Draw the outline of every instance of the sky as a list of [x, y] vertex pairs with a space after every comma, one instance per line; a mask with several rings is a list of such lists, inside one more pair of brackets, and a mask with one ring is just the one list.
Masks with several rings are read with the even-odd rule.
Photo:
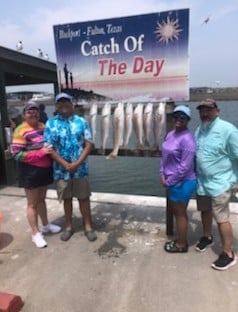
[[[38, 48], [49, 55], [49, 60], [56, 63], [56, 58], [53, 34], [53, 25], [127, 16], [160, 12], [170, 10], [189, 8], [190, 12], [189, 43], [189, 73], [190, 87], [238, 87], [238, 41], [237, 37], [238, 21], [238, 0], [169, 0], [165, 1], [155, 0], [122, 0], [118, 1], [104, 0], [69, 0], [65, 1], [53, 0], [43, 0], [39, 1], [29, 0], [10, 0], [4, 1], [2, 0], [0, 4], [0, 46], [15, 50], [17, 43], [20, 39], [23, 43], [23, 52], [36, 57]], [[53, 91], [52, 85], [38, 86], [38, 90], [47, 91]], [[26, 90], [25, 86], [20, 87], [8, 88], [7, 91], [11, 91]], [[32, 87], [28, 86], [27, 90], [34, 89], [37, 90], [36, 86]], [[208, 23], [203, 22], [207, 19], [209, 19]]]

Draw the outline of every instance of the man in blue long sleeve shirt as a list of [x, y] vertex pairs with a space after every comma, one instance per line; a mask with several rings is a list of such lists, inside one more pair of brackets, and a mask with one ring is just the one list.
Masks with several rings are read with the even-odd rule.
[[233, 191], [236, 187], [237, 183], [237, 175], [236, 164], [238, 157], [238, 129], [230, 123], [219, 118], [219, 110], [216, 103], [213, 99], [205, 99], [197, 108], [200, 114], [201, 124], [196, 131], [195, 136], [197, 145], [196, 162], [197, 177], [198, 181], [197, 196], [197, 201], [198, 209], [201, 213], [203, 228], [203, 236], [196, 246], [196, 251], [205, 251], [206, 247], [213, 243], [212, 230], [212, 218], [216, 219], [223, 247], [223, 251], [217, 260], [211, 264], [213, 268], [219, 270], [225, 270], [236, 263], [236, 258], [232, 249], [232, 243], [233, 237], [232, 228], [229, 219], [229, 202]]

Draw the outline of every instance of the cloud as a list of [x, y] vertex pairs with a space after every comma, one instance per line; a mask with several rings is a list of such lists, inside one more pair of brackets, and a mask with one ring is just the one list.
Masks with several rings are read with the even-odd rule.
[[[121, 0], [117, 2], [106, 0], [79, 0], [81, 1], [69, 0], [63, 2], [56, 0], [35, 2], [29, 0], [25, 0], [24, 5], [19, 1], [15, 1], [15, 10], [12, 10], [10, 1], [6, 1], [1, 5], [0, 20], [0, 28], [1, 26], [0, 39], [1, 45], [15, 50], [16, 44], [19, 40], [23, 41], [24, 48], [23, 52], [32, 55], [37, 56], [37, 49], [41, 48], [44, 53], [48, 53], [51, 61], [56, 62], [53, 32], [53, 25], [118, 17], [151, 13], [184, 8], [190, 8], [190, 41], [191, 63], [191, 79], [198, 84], [205, 83], [203, 75], [198, 75], [197, 71], [201, 73], [201, 68], [208, 72], [207, 79], [215, 81], [218, 77], [226, 75], [227, 82], [234, 80], [233, 84], [238, 82], [231, 75], [232, 70], [237, 63], [236, 57], [238, 49], [237, 40], [234, 40], [234, 32], [237, 27], [237, 17], [238, 5], [237, 0], [231, 0], [227, 1], [219, 0], [214, 1], [200, 0], [172, 0], [168, 1], [148, 0]], [[205, 27], [201, 27], [201, 24], [208, 15], [211, 19]], [[219, 48], [223, 43], [223, 49]]]
[[228, 15], [233, 14], [238, 10], [238, 3], [236, 4], [231, 5], [229, 4], [230, 5], [225, 5], [220, 8], [211, 14], [214, 21], [220, 20], [221, 19]]
[[25, 32], [22, 32], [19, 26], [19, 25], [11, 23], [1, 22], [0, 25], [1, 30], [0, 35], [0, 42], [2, 42], [4, 46], [12, 49], [15, 49], [18, 41], [21, 40], [23, 41], [26, 37], [24, 33]]
[[[22, 39], [24, 46], [24, 53], [35, 55], [38, 48], [41, 48], [44, 52], [49, 54], [51, 60], [55, 61], [55, 57], [53, 31], [53, 25], [83, 21], [109, 18], [151, 13], [152, 12], [188, 7], [189, 1], [173, 1], [168, 4], [168, 1], [144, 0], [121, 0], [117, 5], [115, 2], [106, 0], [96, 1], [81, 0], [80, 2], [71, 1], [69, 0], [66, 5], [61, 3], [55, 6], [53, 2], [48, 5], [46, 5], [43, 0], [42, 7], [39, 3], [34, 9], [28, 10], [24, 10], [24, 14], [18, 14], [18, 20], [9, 22], [10, 16], [7, 17], [9, 21], [0, 23], [1, 29], [0, 39], [4, 46], [13, 49], [18, 41]], [[58, 2], [53, 0], [56, 4]]]

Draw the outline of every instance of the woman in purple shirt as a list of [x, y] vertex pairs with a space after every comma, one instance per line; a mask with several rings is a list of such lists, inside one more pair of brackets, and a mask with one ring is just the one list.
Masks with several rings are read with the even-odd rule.
[[188, 220], [187, 213], [187, 209], [188, 203], [196, 187], [196, 177], [194, 169], [194, 158], [196, 150], [196, 146], [194, 137], [190, 130], [187, 127], [191, 115], [189, 107], [182, 105], [177, 105], [173, 111], [174, 129], [167, 134], [162, 146], [162, 154], [160, 171], [160, 175], [163, 186], [168, 190], [168, 196], [176, 221], [177, 240], [166, 242], [164, 247], [165, 251], [172, 253], [179, 252], [188, 252], [187, 235]]

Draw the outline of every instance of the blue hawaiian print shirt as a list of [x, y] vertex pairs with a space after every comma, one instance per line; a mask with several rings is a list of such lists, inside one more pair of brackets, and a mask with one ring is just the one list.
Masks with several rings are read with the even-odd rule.
[[[83, 118], [76, 115], [73, 115], [66, 119], [60, 115], [56, 115], [48, 120], [45, 126], [44, 135], [44, 139], [46, 143], [51, 144], [56, 151], [62, 158], [68, 162], [73, 162], [77, 160], [80, 156], [84, 148], [84, 142], [88, 141], [92, 143], [92, 136], [90, 128], [88, 122]], [[88, 175], [88, 164], [86, 160], [78, 168], [76, 172], [72, 174], [65, 170], [61, 165], [54, 161], [54, 180], [61, 180], [59, 179], [68, 180], [74, 178], [78, 178], [83, 177]]]

